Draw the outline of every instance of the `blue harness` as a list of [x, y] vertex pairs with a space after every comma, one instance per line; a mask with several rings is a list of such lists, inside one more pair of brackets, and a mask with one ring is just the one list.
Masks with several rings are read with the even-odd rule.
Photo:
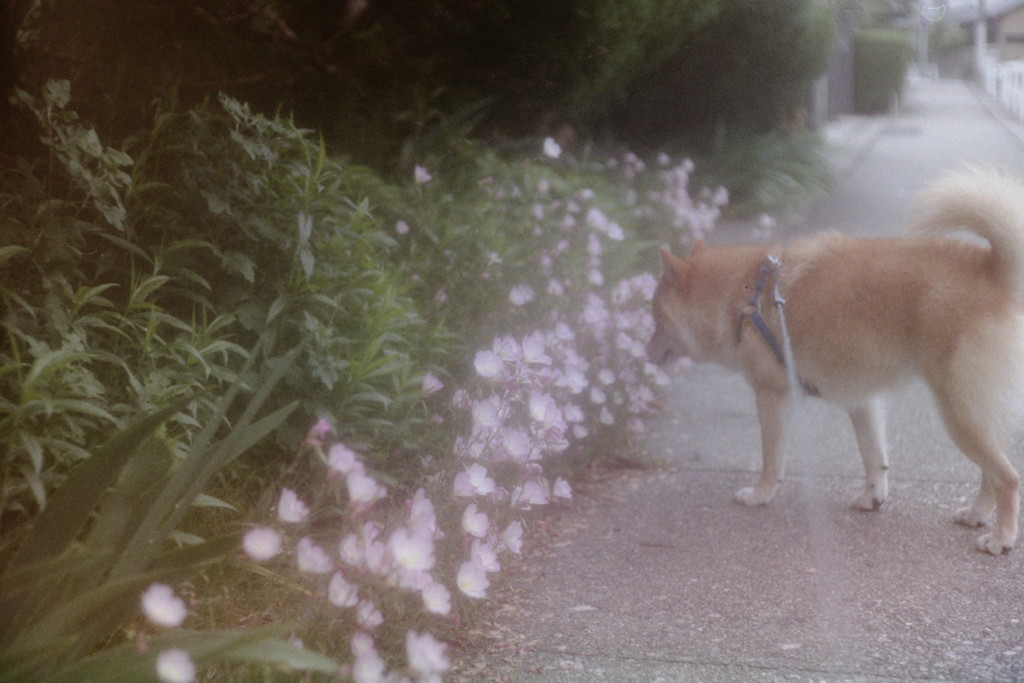
[[[770, 256], [762, 263], [754, 291], [748, 306], [749, 312], [743, 313], [740, 317], [737, 329], [737, 344], [740, 341], [745, 323], [749, 321], [772, 351], [781, 365], [786, 366], [784, 350], [773, 332], [762, 315], [761, 300], [769, 276], [777, 278], [779, 267], [779, 262], [777, 258]], [[786, 302], [781, 297], [776, 286], [773, 296], [773, 305], [778, 309], [782, 308]]]

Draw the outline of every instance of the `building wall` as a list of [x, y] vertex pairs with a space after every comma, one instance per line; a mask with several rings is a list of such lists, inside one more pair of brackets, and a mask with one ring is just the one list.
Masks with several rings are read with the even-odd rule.
[[993, 42], [996, 43], [998, 58], [1002, 61], [1024, 59], [1024, 8], [1020, 8], [1009, 13], [998, 20]]

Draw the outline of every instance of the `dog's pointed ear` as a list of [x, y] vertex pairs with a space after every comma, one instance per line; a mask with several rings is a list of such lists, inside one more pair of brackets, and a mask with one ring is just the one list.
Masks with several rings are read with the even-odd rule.
[[662, 279], [667, 283], [677, 288], [685, 282], [685, 272], [687, 265], [686, 261], [675, 256], [666, 247], [660, 250], [662, 263]]

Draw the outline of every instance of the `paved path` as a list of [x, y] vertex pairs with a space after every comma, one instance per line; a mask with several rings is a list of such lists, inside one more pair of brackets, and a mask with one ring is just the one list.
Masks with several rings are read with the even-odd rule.
[[[561, 515], [546, 549], [529, 558], [487, 627], [491, 640], [485, 655], [459, 662], [460, 677], [475, 680], [536, 681], [1024, 681], [1024, 547], [1000, 558], [973, 551], [976, 531], [953, 525], [950, 515], [974, 495], [977, 472], [948, 442], [925, 388], [915, 383], [890, 397], [891, 484], [889, 502], [877, 513], [856, 512], [849, 505], [862, 486], [862, 468], [845, 414], [814, 399], [802, 405], [791, 441], [790, 474], [773, 504], [752, 510], [731, 502], [734, 490], [753, 483], [759, 466], [759, 440], [751, 393], [741, 379], [710, 365], [683, 373], [668, 391], [668, 411], [655, 425], [649, 448], [660, 467], [611, 473], [580, 488], [571, 508]], [[848, 132], [844, 174], [834, 192], [811, 209], [803, 222], [782, 228], [783, 238], [831, 226], [860, 236], [892, 233], [907, 216], [912, 195], [936, 174], [963, 161], [992, 162], [1023, 168], [1024, 146], [966, 85], [954, 82], [916, 83], [899, 119], [849, 120], [832, 130]], [[1024, 451], [1014, 461], [1024, 469]]]

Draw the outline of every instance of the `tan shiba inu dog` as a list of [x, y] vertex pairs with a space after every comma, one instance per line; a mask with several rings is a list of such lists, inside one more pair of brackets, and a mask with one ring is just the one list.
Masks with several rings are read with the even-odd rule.
[[[930, 386], [951, 439], [982, 470], [981, 485], [974, 504], [957, 512], [954, 519], [968, 526], [983, 526], [995, 511], [994, 529], [978, 538], [978, 549], [998, 555], [1011, 549], [1018, 535], [1019, 479], [1004, 450], [1015, 422], [1024, 415], [1024, 183], [994, 170], [973, 168], [951, 173], [923, 193], [918, 217], [912, 227], [917, 236], [856, 240], [828, 232], [785, 247], [695, 246], [686, 260], [663, 251], [663, 272], [653, 302], [656, 330], [647, 348], [653, 361], [661, 363], [679, 355], [717, 363], [742, 372], [754, 391], [762, 438], [763, 469], [758, 483], [735, 494], [739, 501], [751, 506], [770, 502], [784, 473], [783, 435], [788, 389], [785, 344], [775, 292], [779, 292], [798, 383], [808, 392], [847, 408], [866, 470], [866, 488], [854, 505], [865, 510], [877, 509], [886, 499], [888, 466], [880, 392], [911, 375], [921, 376]], [[963, 228], [987, 240], [987, 246], [945, 236]]]

